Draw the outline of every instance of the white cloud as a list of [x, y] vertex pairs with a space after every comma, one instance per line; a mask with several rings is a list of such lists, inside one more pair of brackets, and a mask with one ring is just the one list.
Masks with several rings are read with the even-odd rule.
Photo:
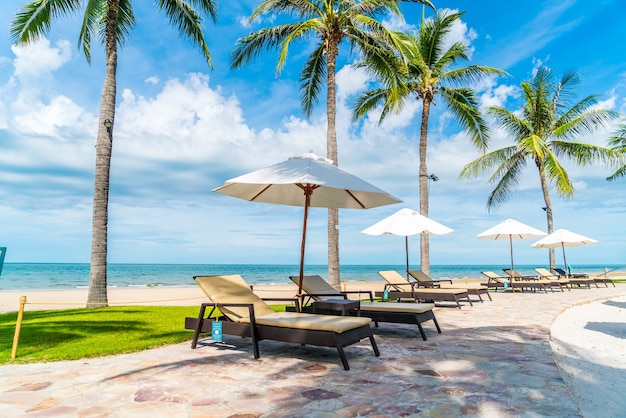
[[145, 82], [150, 84], [157, 85], [159, 84], [160, 80], [158, 76], [153, 76], [146, 79]]
[[55, 47], [51, 47], [48, 39], [44, 38], [37, 42], [27, 46], [12, 46], [11, 49], [16, 57], [14, 61], [15, 76], [25, 81], [39, 78], [43, 76], [49, 76], [51, 72], [59, 68], [66, 63], [72, 58], [71, 47], [69, 41], [63, 40], [57, 42]]

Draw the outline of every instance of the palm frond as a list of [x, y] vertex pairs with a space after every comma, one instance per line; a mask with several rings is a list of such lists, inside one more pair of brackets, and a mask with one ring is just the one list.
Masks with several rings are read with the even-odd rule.
[[543, 172], [547, 181], [551, 184], [553, 184], [557, 192], [561, 197], [568, 198], [572, 198], [574, 193], [574, 187], [566, 171], [559, 162], [555, 153], [548, 151], [543, 161]]
[[460, 178], [475, 178], [497, 166], [501, 165], [511, 158], [518, 149], [514, 146], [510, 146], [487, 153], [466, 165], [461, 172]]
[[11, 22], [9, 31], [12, 42], [18, 44], [29, 44], [38, 40], [49, 33], [51, 25], [51, 20], [76, 13], [81, 10], [83, 0], [37, 0], [29, 2], [25, 5], [16, 13], [15, 17]]
[[[192, 7], [189, 3], [179, 0], [157, 0], [158, 9], [164, 13], [174, 27], [178, 29], [180, 35], [190, 40], [196, 46], [200, 48], [206, 60], [212, 69], [213, 66], [211, 57], [204, 35], [202, 28], [202, 18], [198, 11]], [[210, 0], [206, 0], [208, 3]]]
[[296, 26], [296, 24], [285, 24], [269, 28], [265, 28], [247, 35], [237, 40], [235, 48], [231, 54], [231, 68], [234, 69], [238, 68], [249, 62], [265, 50], [269, 51], [279, 46], [282, 42]]
[[445, 100], [455, 119], [459, 122], [463, 129], [469, 133], [470, 139], [474, 146], [482, 152], [486, 150], [489, 144], [489, 140], [490, 130], [488, 125], [481, 114], [478, 97], [472, 89], [466, 88], [448, 88], [443, 85], [440, 89], [440, 93]]
[[509, 74], [505, 71], [496, 68], [476, 65], [471, 65], [471, 66], [454, 69], [446, 72], [440, 77], [443, 80], [456, 86], [465, 85], [469, 83], [475, 83], [490, 75], [499, 75], [508, 76]]
[[565, 141], [557, 141], [555, 140], [551, 142], [551, 148], [557, 157], [565, 157], [574, 161], [580, 166], [587, 166], [593, 163], [601, 163], [607, 165], [618, 165], [622, 160], [622, 155], [620, 151], [613, 149], [585, 143]]
[[310, 55], [300, 76], [301, 105], [304, 112], [309, 117], [314, 105], [318, 100], [323, 84], [324, 79], [327, 73], [326, 58], [323, 44], [320, 44], [316, 50]]
[[521, 140], [526, 137], [532, 135], [533, 130], [526, 120], [522, 119], [514, 113], [503, 108], [497, 107], [488, 107], [487, 113], [494, 117], [496, 121], [511, 137], [516, 142]]
[[515, 190], [516, 191], [522, 176], [522, 172], [527, 164], [527, 160], [524, 154], [516, 152], [498, 168], [494, 174], [489, 180], [489, 184], [496, 184], [488, 199], [487, 204], [488, 210], [495, 209], [508, 200], [509, 200]]

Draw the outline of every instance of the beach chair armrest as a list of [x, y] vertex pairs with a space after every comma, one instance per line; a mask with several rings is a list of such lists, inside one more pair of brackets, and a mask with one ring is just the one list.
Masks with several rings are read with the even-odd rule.
[[360, 295], [362, 294], [367, 295], [369, 296], [369, 300], [372, 301], [374, 300], [373, 296], [373, 292], [370, 290], [364, 290], [366, 291], [360, 290], [356, 290], [352, 291], [343, 291], [340, 293], [344, 294], [345, 298], [347, 298], [347, 295], [350, 294], [355, 294]]

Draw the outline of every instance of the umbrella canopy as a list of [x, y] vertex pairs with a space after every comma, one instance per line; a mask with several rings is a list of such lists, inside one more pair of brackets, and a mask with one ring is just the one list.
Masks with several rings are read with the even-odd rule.
[[453, 230], [429, 218], [424, 216], [413, 210], [407, 208], [403, 208], [390, 216], [363, 230], [362, 233], [370, 235], [376, 235], [391, 234], [405, 237], [406, 265], [407, 274], [408, 276], [409, 264], [408, 236], [419, 234], [440, 235], [450, 234]]
[[332, 161], [311, 152], [290, 158], [287, 160], [226, 181], [222, 186], [212, 191], [250, 201], [304, 207], [303, 230], [302, 234], [299, 285], [298, 294], [301, 293], [302, 281], [304, 274], [304, 258], [308, 212], [309, 207], [366, 209], [400, 202], [402, 201], [371, 184], [333, 165]]
[[482, 239], [504, 240], [508, 240], [510, 245], [511, 270], [515, 272], [514, 263], [512, 239], [523, 239], [543, 236], [548, 235], [542, 231], [512, 219], [506, 219], [506, 220], [483, 232], [477, 235], [477, 238]]
[[558, 229], [530, 246], [536, 248], [556, 248], [560, 247], [562, 248], [564, 263], [564, 271], [568, 271], [565, 251], [564, 247], [573, 247], [596, 243], [598, 241], [564, 229]]

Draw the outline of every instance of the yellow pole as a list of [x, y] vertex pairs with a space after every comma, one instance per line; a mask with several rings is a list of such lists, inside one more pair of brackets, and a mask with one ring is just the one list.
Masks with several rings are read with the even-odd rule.
[[26, 296], [20, 296], [20, 307], [18, 313], [15, 332], [14, 337], [12, 350], [11, 355], [12, 360], [16, 358], [16, 356], [20, 333], [22, 320], [23, 318], [24, 306], [27, 300]]

